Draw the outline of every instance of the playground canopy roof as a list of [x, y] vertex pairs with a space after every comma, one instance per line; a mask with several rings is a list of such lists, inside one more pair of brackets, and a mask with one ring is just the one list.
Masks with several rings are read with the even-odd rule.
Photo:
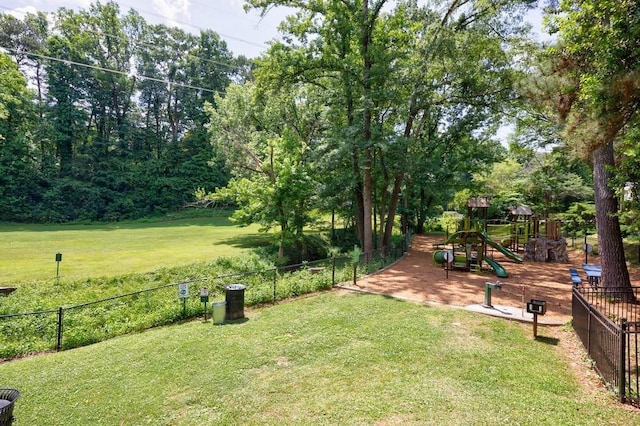
[[515, 206], [510, 209], [510, 214], [514, 216], [532, 216], [533, 214], [531, 208], [527, 206]]
[[480, 197], [476, 198], [469, 198], [467, 202], [467, 207], [472, 208], [488, 208], [490, 203], [489, 204], [489, 199], [485, 197]]

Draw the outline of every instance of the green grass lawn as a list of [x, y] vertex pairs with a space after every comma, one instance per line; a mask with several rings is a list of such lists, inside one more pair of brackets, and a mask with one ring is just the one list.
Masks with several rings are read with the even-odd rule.
[[640, 417], [633, 412], [622, 409], [609, 398], [595, 397], [577, 382], [568, 361], [550, 339], [532, 340], [530, 327], [453, 308], [437, 308], [380, 296], [329, 292], [250, 311], [247, 320], [218, 326], [200, 320], [155, 329], [64, 352], [41, 355], [0, 364], [0, 386], [18, 388], [22, 394], [15, 407], [16, 425], [111, 425], [310, 424], [351, 425], [390, 424], [419, 425], [573, 425], [638, 424]]
[[46, 225], [0, 224], [0, 286], [18, 286], [25, 282], [55, 279], [57, 271], [56, 253], [62, 253], [59, 272], [60, 279], [67, 280], [145, 272], [169, 266], [173, 267], [211, 260], [223, 256], [235, 256], [247, 249], [268, 243], [269, 235], [259, 233], [257, 225], [243, 228], [233, 225], [228, 219], [228, 214], [222, 212], [204, 217], [119, 223], [78, 225]]

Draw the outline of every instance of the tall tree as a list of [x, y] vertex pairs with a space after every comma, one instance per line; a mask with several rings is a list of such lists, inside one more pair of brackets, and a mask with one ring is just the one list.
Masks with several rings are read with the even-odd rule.
[[640, 107], [640, 45], [636, 42], [640, 36], [640, 3], [630, 0], [562, 0], [559, 6], [560, 13], [551, 18], [552, 29], [557, 30], [558, 42], [547, 52], [552, 72], [550, 78], [560, 87], [556, 99], [557, 112], [562, 121], [564, 139], [581, 158], [591, 159], [593, 168], [597, 229], [602, 268], [602, 282], [605, 287], [631, 287], [626, 262], [618, 215], [618, 203], [612, 179], [616, 169], [616, 144], [633, 127]]
[[232, 217], [242, 225], [259, 223], [268, 229], [276, 225], [279, 229], [279, 256], [283, 256], [287, 240], [302, 244], [304, 228], [312, 219], [310, 214], [316, 203], [317, 183], [313, 178], [313, 165], [309, 154], [323, 125], [322, 114], [323, 106], [315, 101], [313, 94], [302, 88], [295, 92], [287, 91], [261, 91], [251, 84], [247, 83], [242, 86], [230, 85], [225, 98], [217, 97], [216, 101], [217, 107], [208, 107], [211, 120], [209, 126], [213, 143], [226, 158], [233, 176], [227, 188], [220, 188], [215, 194], [204, 197], [230, 199], [238, 203], [239, 208]]
[[19, 71], [16, 65], [8, 55], [0, 52], [0, 73], [2, 77], [0, 81], [0, 220], [28, 220], [32, 219], [29, 213], [32, 204], [36, 198], [35, 181], [37, 177], [31, 134], [31, 130], [36, 117], [32, 105], [33, 95], [27, 88], [27, 81]]
[[266, 13], [273, 4], [296, 8], [296, 15], [283, 23], [282, 29], [287, 35], [283, 44], [274, 44], [256, 72], [257, 80], [279, 85], [291, 82], [304, 82], [325, 88], [333, 96], [329, 102], [332, 119], [337, 125], [329, 140], [336, 141], [335, 150], [344, 154], [349, 145], [354, 180], [352, 184], [356, 227], [365, 252], [373, 248], [372, 214], [375, 206], [380, 218], [381, 247], [388, 247], [402, 190], [407, 176], [409, 147], [418, 144], [425, 136], [425, 121], [438, 116], [442, 121], [433, 124], [437, 132], [459, 119], [465, 120], [469, 110], [475, 117], [475, 128], [462, 126], [477, 134], [488, 134], [490, 117], [498, 103], [507, 99], [512, 83], [509, 78], [508, 59], [502, 48], [512, 39], [518, 9], [530, 1], [503, 1], [490, 3], [482, 1], [442, 1], [422, 8], [414, 1], [379, 1], [361, 0], [334, 2], [279, 0], [249, 0], [249, 4]]

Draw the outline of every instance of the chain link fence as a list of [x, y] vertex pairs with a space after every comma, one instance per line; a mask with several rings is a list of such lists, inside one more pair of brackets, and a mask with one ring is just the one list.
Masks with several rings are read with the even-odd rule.
[[355, 260], [353, 256], [343, 256], [258, 271], [243, 272], [172, 283], [90, 302], [40, 311], [0, 315], [0, 359], [13, 358], [39, 352], [69, 349], [102, 341], [120, 335], [138, 332], [154, 327], [191, 319], [205, 314], [205, 307], [199, 296], [201, 288], [208, 288], [210, 302], [224, 301], [226, 285], [240, 283], [246, 286], [245, 306], [256, 306], [331, 288], [339, 283], [355, 280], [359, 277], [380, 270], [403, 256], [408, 248], [408, 237], [390, 250], [359, 254]]

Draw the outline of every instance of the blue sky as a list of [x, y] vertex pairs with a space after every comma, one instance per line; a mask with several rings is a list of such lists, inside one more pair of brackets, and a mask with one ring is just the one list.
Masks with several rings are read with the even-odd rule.
[[[286, 15], [286, 9], [272, 9], [265, 18], [260, 18], [256, 10], [246, 14], [242, 6], [244, 0], [125, 0], [117, 2], [123, 11], [134, 8], [150, 23], [163, 23], [173, 26], [178, 26], [189, 32], [197, 32], [201, 29], [210, 29], [218, 33], [227, 43], [228, 47], [234, 55], [244, 55], [248, 57], [256, 57], [266, 50], [268, 41], [278, 37], [277, 26]], [[88, 8], [92, 0], [0, 0], [0, 13], [13, 13], [17, 18], [23, 18], [25, 13], [39, 11], [50, 12], [64, 6], [70, 9]], [[536, 31], [540, 31], [540, 12], [529, 14], [528, 19]]]

